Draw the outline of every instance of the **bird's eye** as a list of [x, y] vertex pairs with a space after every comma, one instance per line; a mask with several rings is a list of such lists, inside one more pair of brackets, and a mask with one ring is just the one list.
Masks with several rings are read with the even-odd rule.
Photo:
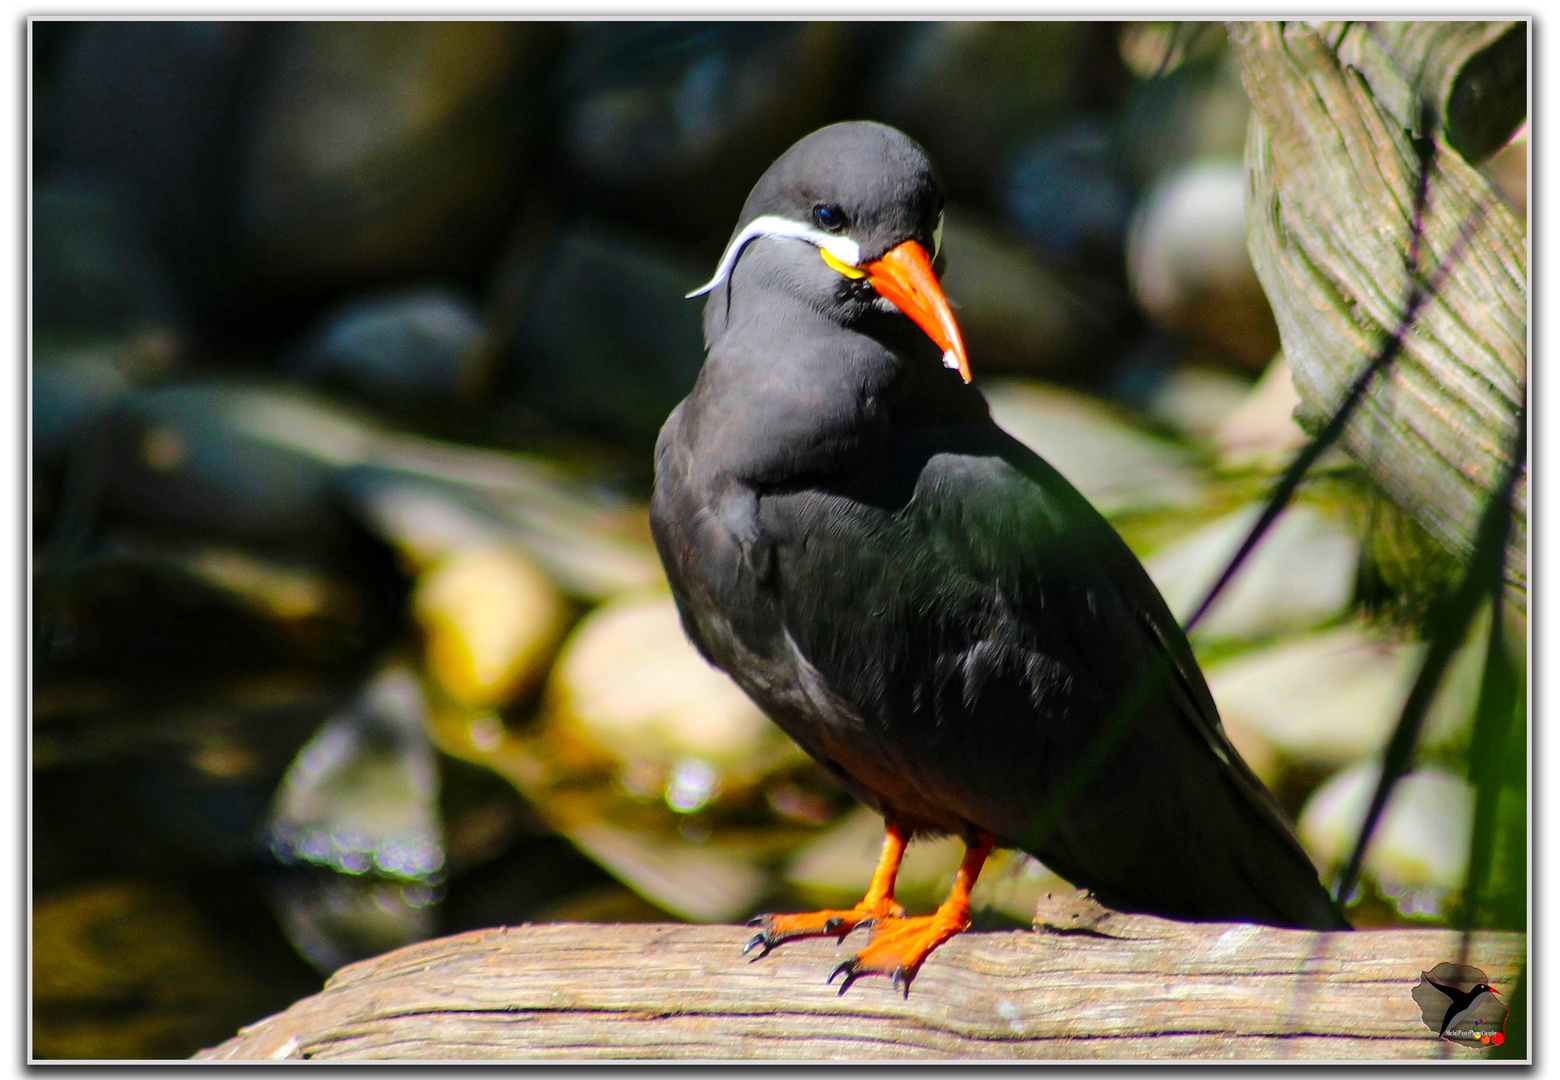
[[846, 226], [845, 214], [839, 206], [832, 204], [818, 204], [813, 208], [812, 215], [815, 222], [823, 229], [830, 232], [839, 232]]

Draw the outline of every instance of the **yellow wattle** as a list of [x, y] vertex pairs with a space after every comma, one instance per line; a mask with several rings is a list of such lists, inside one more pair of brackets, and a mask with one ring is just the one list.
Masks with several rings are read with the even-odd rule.
[[834, 257], [827, 249], [819, 248], [820, 253], [825, 263], [838, 272], [850, 278], [857, 279], [867, 276], [865, 271], [845, 263]]

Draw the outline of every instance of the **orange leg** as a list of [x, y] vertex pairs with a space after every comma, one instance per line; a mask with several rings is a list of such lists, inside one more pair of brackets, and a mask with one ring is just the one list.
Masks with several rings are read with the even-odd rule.
[[893, 900], [894, 884], [908, 838], [904, 829], [889, 821], [885, 826], [885, 837], [881, 855], [865, 896], [854, 908], [847, 910], [825, 910], [811, 913], [764, 915], [751, 920], [749, 925], [761, 927], [760, 932], [751, 939], [743, 949], [744, 955], [762, 945], [763, 949], [753, 960], [763, 957], [777, 945], [785, 941], [802, 937], [835, 935], [841, 940], [858, 925], [903, 916], [903, 908]]
[[870, 974], [888, 975], [908, 998], [909, 984], [928, 955], [940, 945], [969, 926], [969, 897], [984, 863], [993, 848], [994, 838], [982, 833], [975, 843], [968, 846], [949, 896], [933, 914], [916, 918], [890, 917], [878, 921], [865, 948], [835, 969], [828, 980], [831, 984], [842, 973], [846, 976], [838, 992], [842, 995], [858, 977]]

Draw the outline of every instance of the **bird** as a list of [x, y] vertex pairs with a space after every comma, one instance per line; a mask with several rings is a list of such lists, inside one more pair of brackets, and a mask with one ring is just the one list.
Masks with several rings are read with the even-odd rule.
[[1461, 1024], [1478, 1006], [1486, 994], [1495, 994], [1499, 999], [1499, 994], [1487, 983], [1481, 982], [1464, 991], [1439, 981], [1426, 972], [1422, 972], [1423, 980], [1448, 998], [1447, 1010], [1441, 1022], [1438, 1034], [1443, 1039], [1447, 1039], [1447, 1032], [1457, 1030]]
[[[1278, 803], [1232, 747], [1184, 633], [1135, 555], [1086, 499], [1046, 461], [998, 426], [975, 383], [957, 319], [940, 286], [945, 193], [927, 151], [898, 129], [868, 120], [825, 126], [793, 144], [757, 179], [703, 297], [706, 357], [692, 390], [667, 418], [657, 441], [649, 521], [686, 636], [812, 758], [886, 821], [882, 853], [862, 901], [851, 909], [759, 915], [746, 950], [756, 960], [787, 940], [871, 929], [866, 945], [832, 972], [841, 994], [863, 975], [887, 975], [904, 993], [929, 954], [970, 924], [970, 892], [994, 847], [1022, 850], [1111, 908], [1181, 919], [1248, 922], [1326, 930], [1348, 928]], [[944, 834], [964, 840], [965, 852], [947, 899], [929, 916], [908, 916], [893, 895], [900, 860], [911, 839]]]

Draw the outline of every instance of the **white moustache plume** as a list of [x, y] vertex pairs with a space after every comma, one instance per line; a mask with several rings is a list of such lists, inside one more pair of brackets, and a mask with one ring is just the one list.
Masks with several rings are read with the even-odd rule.
[[743, 248], [748, 242], [761, 237], [798, 239], [820, 248], [845, 265], [853, 267], [858, 265], [860, 258], [860, 246], [847, 237], [825, 233], [801, 222], [774, 215], [764, 215], [753, 220], [733, 238], [723, 254], [714, 276], [708, 283], [688, 294], [686, 298], [694, 298], [709, 292], [728, 278]]

